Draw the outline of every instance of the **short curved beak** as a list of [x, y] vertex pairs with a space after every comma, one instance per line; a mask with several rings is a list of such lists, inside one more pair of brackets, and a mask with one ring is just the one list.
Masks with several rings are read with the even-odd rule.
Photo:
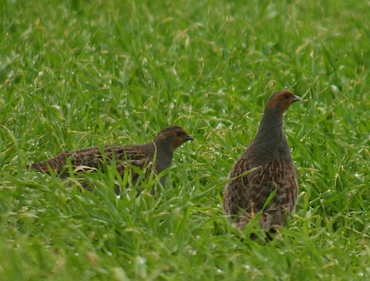
[[187, 135], [185, 139], [185, 141], [193, 141], [194, 139], [191, 135]]
[[293, 102], [302, 101], [302, 100], [299, 96], [295, 95], [294, 96]]

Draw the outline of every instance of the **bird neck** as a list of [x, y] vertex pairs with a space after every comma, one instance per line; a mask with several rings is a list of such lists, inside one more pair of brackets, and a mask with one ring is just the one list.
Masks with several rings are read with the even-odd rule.
[[[158, 174], [164, 170], [170, 167], [172, 163], [173, 152], [169, 143], [164, 139], [156, 139], [150, 144], [154, 147], [153, 152], [152, 158], [155, 159], [156, 173]], [[164, 182], [164, 178], [163, 180], [162, 185]]]
[[291, 156], [290, 152], [283, 129], [283, 115], [279, 108], [267, 108], [264, 113], [263, 117], [259, 126], [257, 134], [251, 146], [266, 158], [277, 159], [282, 159], [291, 162]]
[[156, 139], [155, 141], [154, 139], [153, 145], [155, 146], [155, 150], [157, 154], [157, 160], [159, 159], [162, 161], [168, 161], [168, 159], [172, 160], [173, 152], [173, 150], [169, 141], [165, 139]]
[[283, 127], [283, 117], [280, 112], [281, 111], [277, 108], [267, 108], [265, 111], [262, 119], [259, 126], [256, 138], [259, 137], [265, 137], [266, 135], [270, 135], [275, 138], [278, 137], [283, 136], [284, 138]]

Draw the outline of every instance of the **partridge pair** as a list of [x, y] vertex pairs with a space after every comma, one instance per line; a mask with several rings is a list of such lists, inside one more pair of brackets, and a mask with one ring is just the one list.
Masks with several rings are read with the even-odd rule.
[[241, 230], [258, 214], [260, 215], [258, 222], [260, 226], [268, 232], [280, 226], [285, 226], [288, 214], [294, 211], [297, 199], [297, 179], [290, 152], [283, 129], [283, 117], [284, 113], [292, 103], [302, 100], [289, 91], [284, 90], [273, 93], [266, 106], [262, 120], [260, 123], [256, 137], [240, 157], [233, 167], [229, 175], [229, 181], [225, 187], [223, 200], [223, 204], [225, 211], [234, 227]]
[[[294, 210], [297, 199], [297, 179], [290, 152], [283, 129], [283, 115], [291, 104], [302, 99], [289, 91], [284, 90], [273, 93], [266, 106], [262, 120], [255, 138], [233, 167], [229, 175], [230, 182], [226, 183], [223, 200], [223, 206], [234, 227], [242, 231], [248, 222], [254, 218], [256, 214], [260, 215], [259, 221], [260, 226], [267, 231], [279, 226], [285, 226], [287, 217]], [[194, 139], [180, 127], [176, 126], [170, 126], [159, 133], [153, 141], [142, 145], [124, 146], [106, 146], [103, 152], [97, 147], [88, 148], [59, 154], [54, 158], [29, 165], [30, 168], [43, 172], [53, 171], [67, 177], [69, 172], [64, 168], [69, 161], [76, 173], [89, 170], [101, 168], [102, 163], [112, 164], [114, 159], [117, 169], [122, 177], [129, 164], [142, 169], [154, 160], [154, 172], [158, 174], [171, 166], [174, 150], [185, 142]], [[166, 176], [160, 178], [163, 185]], [[133, 173], [134, 179], [137, 179], [137, 174]]]
[[[92, 147], [74, 151], [70, 151], [61, 153], [55, 157], [47, 160], [28, 165], [28, 168], [47, 173], [54, 172], [63, 177], [69, 176], [69, 170], [66, 168], [69, 163], [74, 173], [81, 173], [101, 169], [105, 163], [109, 165], [115, 164], [118, 172], [123, 177], [127, 168], [131, 166], [135, 166], [142, 170], [152, 163], [153, 171], [149, 169], [148, 173], [153, 172], [158, 175], [163, 171], [171, 166], [174, 152], [176, 148], [180, 146], [185, 142], [193, 139], [193, 137], [187, 134], [184, 129], [178, 126], [170, 126], [160, 131], [153, 141], [144, 144], [128, 146], [116, 145], [105, 146], [102, 150], [98, 147]], [[132, 168], [132, 179], [134, 183], [139, 177], [139, 176]], [[163, 185], [167, 175], [160, 178], [160, 180]]]

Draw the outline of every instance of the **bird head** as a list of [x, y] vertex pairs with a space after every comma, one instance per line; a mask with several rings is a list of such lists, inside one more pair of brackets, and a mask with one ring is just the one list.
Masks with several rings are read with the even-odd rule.
[[266, 106], [266, 110], [270, 108], [278, 108], [281, 114], [282, 116], [287, 109], [288, 109], [291, 104], [297, 101], [301, 101], [300, 97], [295, 95], [291, 92], [287, 90], [282, 90], [276, 92], [272, 94]]
[[192, 136], [187, 134], [185, 130], [182, 128], [178, 126], [169, 126], [161, 131], [156, 137], [154, 141], [154, 142], [158, 144], [164, 142], [170, 145], [170, 148], [172, 152], [178, 147], [182, 145], [185, 142], [190, 140], [194, 140]]

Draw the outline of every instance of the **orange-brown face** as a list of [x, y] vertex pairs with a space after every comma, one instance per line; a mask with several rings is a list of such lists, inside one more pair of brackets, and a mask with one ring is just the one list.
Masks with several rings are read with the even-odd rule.
[[185, 142], [191, 140], [193, 140], [193, 137], [189, 135], [183, 130], [177, 130], [173, 132], [172, 133], [172, 145], [171, 145], [173, 149], [174, 149], [180, 146]]
[[178, 147], [182, 145], [185, 142], [190, 140], [194, 140], [192, 136], [188, 135], [181, 127], [177, 126], [169, 126], [161, 131], [157, 137], [159, 137], [166, 140], [170, 142], [170, 146], [172, 151], [173, 151]]
[[281, 91], [275, 92], [270, 98], [267, 104], [266, 109], [269, 108], [280, 108], [280, 113], [284, 113], [289, 106], [293, 103], [302, 99], [291, 92], [287, 90], [283, 90]]

